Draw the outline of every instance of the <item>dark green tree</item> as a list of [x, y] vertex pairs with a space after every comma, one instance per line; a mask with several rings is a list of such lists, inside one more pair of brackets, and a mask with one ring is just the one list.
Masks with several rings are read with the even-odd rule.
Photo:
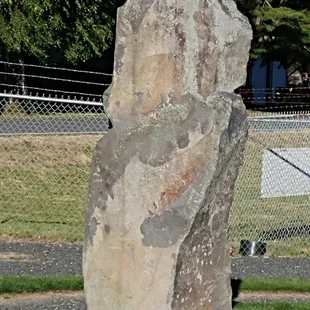
[[75, 64], [79, 62], [83, 62], [95, 57], [100, 57], [104, 51], [108, 49], [112, 43], [115, 24], [115, 19], [117, 4], [117, 0], [4, 0], [0, 2], [0, 43], [6, 52], [10, 54], [18, 54], [23, 59], [25, 55], [32, 56], [42, 62], [50, 62], [52, 54], [57, 54], [66, 62]]
[[253, 28], [254, 36], [252, 44], [251, 57], [253, 60], [263, 56], [267, 60], [279, 60], [286, 68], [292, 64], [297, 62], [301, 64], [305, 64], [310, 62], [310, 1], [306, 0], [250, 0], [235, 0], [241, 12], [247, 16]]

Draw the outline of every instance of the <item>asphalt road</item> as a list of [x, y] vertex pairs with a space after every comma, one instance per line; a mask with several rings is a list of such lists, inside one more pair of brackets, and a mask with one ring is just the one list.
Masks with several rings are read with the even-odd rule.
[[[108, 119], [102, 115], [84, 116], [80, 114], [68, 117], [64, 115], [60, 117], [53, 116], [51, 117], [44, 116], [40, 117], [0, 117], [0, 136], [6, 136], [18, 134], [75, 134], [102, 133], [108, 131]], [[299, 119], [292, 117], [287, 118], [251, 117], [249, 119], [250, 130], [255, 131], [276, 131], [295, 130], [310, 129], [310, 117]]]
[[[47, 275], [51, 274], [70, 275], [82, 275], [82, 254], [83, 248], [82, 244], [60, 243], [11, 242], [7, 241], [0, 241], [0, 275]], [[310, 257], [283, 257], [279, 258], [257, 257], [232, 258], [232, 278], [239, 279], [247, 277], [300, 278], [310, 278]], [[77, 295], [56, 295], [42, 294], [39, 296], [23, 299], [9, 298], [0, 299], [0, 309], [7, 310], [39, 310], [43, 309], [50, 310], [62, 309], [73, 310], [86, 310], [83, 294], [78, 292]], [[259, 296], [254, 298], [248, 296], [240, 297], [239, 301], [258, 300], [269, 300], [271, 296]], [[309, 296], [286, 296], [284, 300], [309, 300]]]
[[58, 243], [49, 243], [17, 242], [12, 242], [0, 241], [0, 275], [48, 275], [52, 274], [71, 275], [78, 275], [82, 274], [82, 244]]
[[[72, 275], [82, 275], [82, 252], [83, 248], [82, 244], [60, 243], [51, 243], [19, 242], [14, 242], [0, 241], [0, 275], [47, 275], [51, 274]], [[310, 278], [310, 257], [281, 257], [277, 258], [259, 257], [238, 257], [232, 259], [232, 278], [257, 277], [294, 278]]]
[[231, 264], [232, 272], [232, 277], [237, 279], [241, 279], [247, 277], [256, 277], [289, 278], [303, 278], [310, 279], [310, 257], [278, 257], [274, 258], [262, 257], [239, 257], [237, 258], [232, 258], [232, 266]]
[[51, 117], [19, 117], [21, 118], [13, 117], [0, 117], [0, 136], [8, 136], [14, 134], [77, 134], [98, 133], [102, 133], [108, 131], [108, 121], [107, 117], [101, 115], [99, 116], [82, 116], [78, 113], [77, 116], [72, 116], [68, 117], [64, 116], [58, 117], [55, 116]]

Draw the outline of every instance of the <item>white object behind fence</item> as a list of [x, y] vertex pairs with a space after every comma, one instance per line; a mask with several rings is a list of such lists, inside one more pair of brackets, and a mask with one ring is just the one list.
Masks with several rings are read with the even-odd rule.
[[[262, 198], [279, 197], [302, 195], [310, 195], [310, 148], [284, 148], [282, 149], [276, 149], [264, 150], [263, 156], [262, 175], [261, 194]], [[310, 204], [309, 206], [309, 214], [310, 212]]]

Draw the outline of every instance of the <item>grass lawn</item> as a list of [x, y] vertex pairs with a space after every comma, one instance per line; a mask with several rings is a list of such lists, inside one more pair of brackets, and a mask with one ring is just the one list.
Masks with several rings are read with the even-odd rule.
[[302, 302], [298, 301], [300, 302], [255, 302], [239, 303], [232, 309], [239, 310], [309, 310], [310, 308], [310, 302]]
[[[35, 291], [60, 290], [83, 290], [83, 276], [70, 276], [50, 275], [48, 276], [0, 276], [0, 293], [9, 293], [28, 291], [26, 292]], [[246, 278], [242, 280], [239, 290], [242, 292], [246, 291], [255, 292], [289, 292], [310, 293], [310, 279], [291, 279], [259, 278]]]
[[35, 276], [36, 277], [28, 276], [19, 276], [21, 277], [13, 276], [0, 276], [0, 294], [7, 293], [13, 293], [34, 292], [57, 291], [70, 291], [83, 290], [83, 276]]
[[0, 235], [6, 235], [23, 238], [46, 239], [53, 241], [65, 240], [70, 241], [82, 241], [84, 231], [84, 218], [88, 185], [89, 181], [91, 160], [95, 144], [100, 139], [102, 135], [90, 135], [86, 136], [15, 137], [0, 138], [0, 229]]
[[[273, 229], [304, 225], [310, 225], [310, 196], [297, 196], [274, 198], [260, 198], [261, 175], [262, 159], [263, 150], [268, 147], [273, 148], [306, 147], [310, 147], [310, 130], [300, 130], [298, 131], [266, 132], [251, 132], [247, 144], [245, 155], [244, 165], [241, 169], [236, 186], [234, 201], [230, 217], [230, 241], [235, 251], [238, 251], [241, 239], [246, 239], [258, 241], [264, 232]], [[267, 255], [279, 255], [283, 256], [300, 255], [310, 256], [310, 239], [309, 235], [282, 240], [273, 240], [267, 241]], [[283, 178], [289, 177], [283, 171]]]
[[272, 292], [280, 291], [303, 292], [310, 292], [310, 279], [292, 279], [260, 278], [246, 278], [241, 281], [240, 290], [243, 291], [274, 291]]

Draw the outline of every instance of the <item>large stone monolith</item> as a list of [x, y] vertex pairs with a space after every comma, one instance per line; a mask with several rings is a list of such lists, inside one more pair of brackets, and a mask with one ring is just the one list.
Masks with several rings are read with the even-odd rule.
[[129, 0], [118, 12], [117, 31], [113, 84], [105, 95], [107, 111], [114, 127], [100, 141], [95, 150], [88, 198], [83, 269], [85, 282], [85, 292], [88, 310], [182, 310], [209, 309], [222, 310], [231, 309], [230, 274], [230, 263], [227, 239], [228, 216], [233, 197], [234, 185], [241, 162], [247, 131], [246, 112], [240, 97], [231, 92], [245, 82], [247, 64], [251, 38], [251, 28], [246, 18], [239, 13], [233, 0]]

